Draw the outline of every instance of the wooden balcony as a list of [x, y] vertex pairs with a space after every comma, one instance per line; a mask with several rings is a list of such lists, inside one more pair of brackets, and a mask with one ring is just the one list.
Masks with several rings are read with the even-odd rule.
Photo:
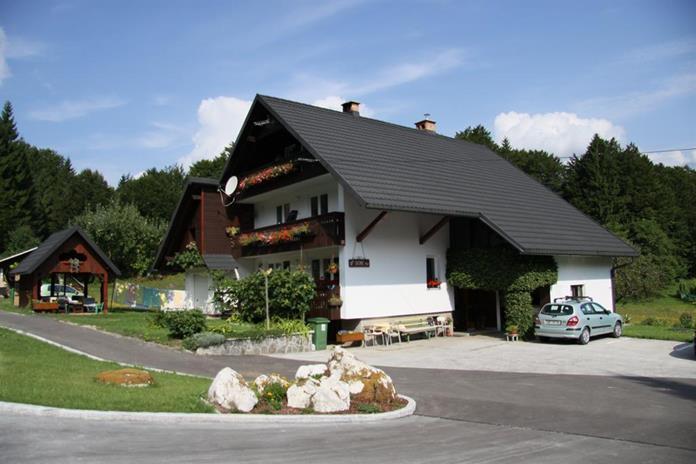
[[[327, 214], [247, 231], [243, 231], [232, 243], [232, 254], [236, 259], [297, 250], [334, 246], [343, 246], [345, 242], [344, 212], [333, 212]], [[298, 237], [290, 239], [286, 237], [279, 240], [272, 240], [270, 244], [265, 239], [252, 244], [242, 245], [243, 237], [253, 233], [263, 237], [277, 235], [283, 232], [304, 224], [308, 225], [308, 232]]]

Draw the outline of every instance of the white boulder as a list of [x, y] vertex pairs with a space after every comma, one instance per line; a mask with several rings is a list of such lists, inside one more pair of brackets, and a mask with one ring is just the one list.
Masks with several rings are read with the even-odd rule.
[[397, 396], [396, 391], [391, 378], [382, 370], [371, 366], [359, 360], [351, 353], [342, 348], [337, 346], [332, 351], [328, 364], [328, 369], [331, 376], [339, 376], [340, 380], [346, 383], [349, 387], [350, 392], [355, 400], [367, 402], [390, 402], [395, 400]]
[[327, 413], [345, 411], [350, 408], [350, 390], [348, 384], [340, 380], [340, 375], [334, 375], [322, 378], [314, 394], [311, 398], [311, 402], [313, 407], [316, 412]]
[[289, 387], [286, 393], [288, 407], [302, 409], [308, 408], [311, 404], [312, 397], [316, 392], [319, 385], [319, 381], [313, 378], [309, 378], [307, 379], [301, 380]]
[[313, 364], [309, 365], [304, 365], [299, 367], [296, 372], [295, 376], [296, 380], [302, 380], [317, 376], [323, 376], [327, 370], [327, 366], [324, 364]]
[[235, 411], [248, 412], [252, 410], [259, 400], [254, 392], [246, 383], [242, 375], [227, 366], [219, 372], [214, 379], [208, 391], [208, 400], [215, 406], [225, 411]]

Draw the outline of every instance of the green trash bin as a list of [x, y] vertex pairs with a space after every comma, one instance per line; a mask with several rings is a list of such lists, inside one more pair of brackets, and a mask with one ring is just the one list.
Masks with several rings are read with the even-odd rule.
[[328, 319], [323, 317], [307, 318], [307, 322], [313, 331], [312, 340], [316, 350], [325, 350], [327, 345], [328, 323], [331, 321]]

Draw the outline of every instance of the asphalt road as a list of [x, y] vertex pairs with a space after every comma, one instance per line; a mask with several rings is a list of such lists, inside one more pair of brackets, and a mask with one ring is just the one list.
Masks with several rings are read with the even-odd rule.
[[[418, 400], [417, 416], [403, 420], [366, 425], [303, 426], [263, 427], [258, 426], [137, 424], [118, 422], [84, 421], [20, 416], [0, 417], [0, 461], [5, 462], [310, 462], [314, 460], [386, 462], [696, 462], [696, 380], [634, 377], [579, 376], [486, 372], [436, 369], [386, 368], [400, 391]], [[160, 347], [60, 323], [47, 318], [0, 314], [0, 325], [21, 328], [104, 358], [210, 376], [225, 364], [248, 373], [263, 371], [293, 372], [298, 362], [264, 357], [197, 357]]]

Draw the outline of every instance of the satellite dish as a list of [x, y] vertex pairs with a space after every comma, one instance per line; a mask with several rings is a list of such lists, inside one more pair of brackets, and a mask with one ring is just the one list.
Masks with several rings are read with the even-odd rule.
[[238, 183], [238, 178], [235, 176], [231, 176], [227, 181], [225, 185], [224, 192], [228, 197], [232, 196], [236, 189], [237, 189]]

